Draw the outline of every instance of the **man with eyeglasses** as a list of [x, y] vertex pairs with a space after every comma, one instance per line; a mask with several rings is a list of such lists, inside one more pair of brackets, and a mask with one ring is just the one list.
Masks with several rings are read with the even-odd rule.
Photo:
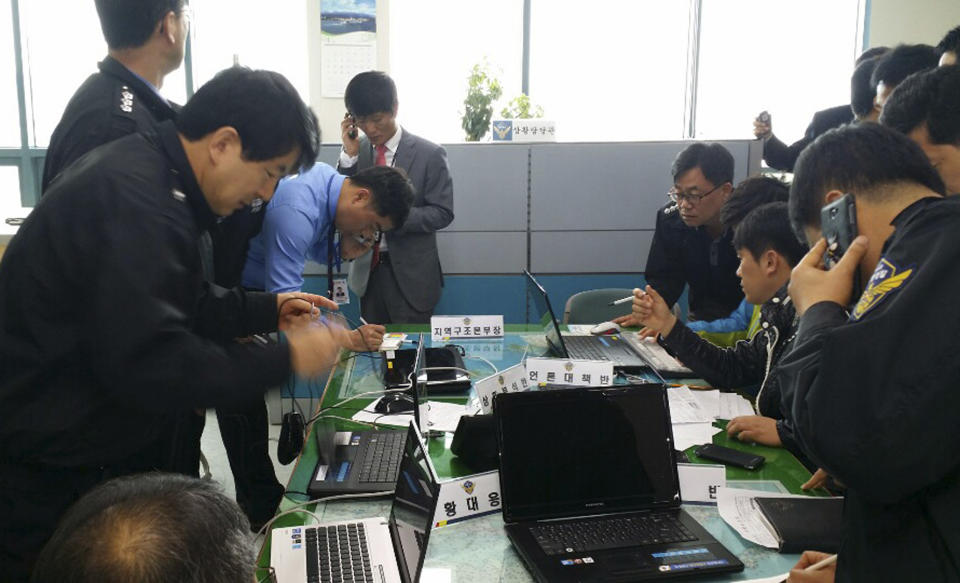
[[356, 75], [346, 87], [344, 98], [347, 113], [341, 124], [342, 150], [338, 166], [341, 173], [350, 177], [371, 166], [392, 166], [404, 169], [415, 187], [415, 198], [408, 219], [402, 228], [391, 233], [350, 266], [349, 286], [361, 297], [361, 312], [366, 321], [384, 323], [428, 323], [440, 298], [443, 279], [438, 250], [436, 232], [453, 222], [453, 185], [444, 148], [412, 133], [397, 123], [398, 100], [395, 82], [383, 72], [368, 71]]
[[[669, 306], [673, 306], [688, 284], [690, 320], [712, 320], [728, 316], [741, 303], [743, 294], [736, 272], [739, 262], [732, 244], [732, 231], [723, 228], [720, 217], [721, 209], [733, 190], [734, 158], [721, 144], [694, 143], [683, 150], [675, 159], [672, 170], [675, 186], [667, 193], [672, 202], [658, 212], [654, 237], [647, 260], [645, 276], [647, 283], [659, 293]], [[614, 320], [621, 325], [636, 326], [642, 324], [631, 314]]]

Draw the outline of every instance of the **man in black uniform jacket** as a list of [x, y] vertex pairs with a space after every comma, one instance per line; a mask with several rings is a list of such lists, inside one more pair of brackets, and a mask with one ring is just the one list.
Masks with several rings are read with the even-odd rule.
[[[314, 162], [319, 145], [317, 120], [286, 79], [275, 73], [237, 68], [224, 71], [204, 86], [184, 108], [176, 122], [162, 122], [154, 132], [132, 134], [92, 151], [60, 175], [11, 241], [0, 267], [0, 468], [0, 560], [5, 574], [17, 581], [28, 577], [30, 565], [65, 510], [82, 494], [109, 477], [155, 469], [157, 441], [173, 412], [261, 399], [262, 391], [283, 381], [292, 371], [310, 377], [329, 365], [338, 348], [334, 332], [320, 324], [292, 325], [314, 313], [314, 303], [335, 309], [334, 303], [312, 294], [261, 294], [225, 289], [204, 282], [198, 239], [214, 222], [259, 198], [270, 199], [279, 178]], [[277, 329], [279, 320], [289, 342], [268, 346], [234, 343], [234, 338]]]
[[[96, 0], [96, 7], [109, 54], [98, 66], [100, 71], [90, 76], [71, 98], [52, 136], [45, 160], [42, 187], [45, 193], [53, 180], [72, 163], [94, 148], [135, 132], [151, 130], [158, 122], [175, 119], [180, 106], [165, 99], [159, 92], [165, 77], [181, 66], [189, 24], [184, 0]], [[220, 429], [235, 480], [237, 499], [253, 524], [260, 525], [273, 514], [284, 489], [276, 478], [267, 450], [268, 424], [265, 403], [261, 400], [243, 403], [241, 408], [217, 409]], [[240, 210], [221, 220], [200, 240], [206, 279], [226, 288], [238, 287], [250, 239], [260, 231], [265, 213], [258, 204]], [[199, 466], [199, 443], [204, 421], [203, 412], [185, 411], [179, 419], [168, 427], [173, 454], [164, 469], [197, 476]]]
[[[733, 189], [734, 158], [721, 144], [694, 143], [683, 150], [675, 159], [672, 169], [674, 186], [668, 194], [673, 202], [658, 211], [654, 236], [647, 260], [645, 275], [647, 283], [657, 289], [670, 307], [678, 300], [686, 284], [690, 286], [689, 297], [690, 319], [712, 320], [728, 316], [741, 302], [743, 295], [736, 272], [739, 261], [731, 244], [732, 230], [724, 228], [720, 218], [721, 210]], [[632, 313], [614, 320], [619, 324], [630, 326], [641, 325]]]
[[[960, 581], [960, 432], [956, 431], [960, 399], [960, 334], [960, 312], [955, 283], [960, 285], [960, 197], [943, 198], [944, 184], [917, 145], [898, 132], [874, 123], [831, 130], [807, 148], [798, 161], [790, 199], [791, 222], [814, 245], [793, 271], [788, 289], [800, 318], [793, 349], [781, 359], [778, 371], [785, 408], [790, 409], [799, 446], [821, 467], [847, 486], [841, 546], [837, 570], [837, 581]], [[827, 245], [821, 237], [821, 207], [846, 193], [853, 194], [859, 236], [832, 270], [821, 267]], [[852, 292], [856, 272], [866, 286], [859, 298]]]

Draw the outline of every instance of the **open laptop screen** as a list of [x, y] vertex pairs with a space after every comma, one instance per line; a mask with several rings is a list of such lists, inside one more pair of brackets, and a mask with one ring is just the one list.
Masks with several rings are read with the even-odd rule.
[[427, 542], [439, 494], [439, 487], [428, 458], [428, 454], [419, 434], [412, 424], [408, 429], [408, 434], [398, 476], [394, 499], [389, 520], [391, 535], [394, 541], [401, 577], [404, 582], [412, 582], [417, 580], [426, 554]]
[[543, 328], [547, 341], [559, 354], [560, 358], [567, 358], [569, 354], [566, 349], [559, 327], [558, 321], [553, 310], [546, 292], [532, 274], [525, 270], [523, 272], [527, 279], [527, 295], [532, 307], [531, 315]]
[[494, 405], [501, 455], [500, 475], [505, 517], [508, 522], [646, 509], [672, 507], [679, 504], [679, 485], [673, 456], [672, 433], [665, 390], [662, 385], [629, 385], [623, 388], [573, 388], [498, 395]]

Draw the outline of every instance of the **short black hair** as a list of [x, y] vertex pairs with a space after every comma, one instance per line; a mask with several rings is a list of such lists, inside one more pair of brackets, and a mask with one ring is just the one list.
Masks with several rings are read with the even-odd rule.
[[153, 33], [161, 19], [170, 12], [180, 14], [183, 10], [186, 0], [94, 0], [104, 37], [110, 49], [134, 48], [144, 45]]
[[386, 73], [379, 71], [367, 71], [358, 74], [352, 78], [345, 89], [344, 100], [347, 111], [352, 115], [358, 117], [372, 115], [381, 112], [392, 112], [398, 105], [397, 89], [395, 83]]
[[283, 156], [297, 148], [301, 151], [295, 167], [303, 171], [313, 166], [319, 153], [320, 133], [316, 116], [300, 97], [296, 90], [284, 76], [275, 72], [236, 66], [220, 72], [200, 88], [181, 110], [176, 121], [177, 130], [189, 140], [196, 141], [222, 127], [228, 126], [234, 128], [240, 136], [244, 159], [252, 161], [261, 161]]
[[727, 182], [732, 182], [734, 171], [734, 158], [725, 147], [718, 143], [694, 143], [689, 146], [679, 153], [675, 159], [672, 168], [672, 176], [675, 181], [684, 173], [694, 168], [699, 167], [705, 178], [715, 186], [719, 186]]
[[920, 185], [940, 194], [945, 194], [944, 183], [919, 146], [904, 135], [880, 124], [866, 123], [832, 129], [819, 137], [802, 151], [795, 166], [789, 201], [791, 220], [798, 236], [804, 239], [804, 226], [819, 227], [821, 210], [828, 192], [834, 190], [853, 194], [856, 199], [883, 199], [891, 194], [889, 188], [901, 184], [910, 183]]
[[867, 49], [860, 54], [855, 61], [855, 66], [857, 66], [868, 59], [874, 58], [882, 55], [890, 51], [890, 48], [885, 46], [879, 46]]
[[957, 26], [949, 31], [938, 44], [936, 48], [938, 53], [951, 52], [956, 53], [960, 58], [960, 26]]
[[765, 204], [755, 208], [747, 214], [735, 229], [732, 244], [735, 250], [746, 249], [757, 260], [768, 250], [772, 250], [784, 257], [791, 267], [796, 266], [808, 250], [798, 239], [792, 230], [787, 202], [782, 201]]
[[389, 218], [393, 224], [394, 229], [398, 229], [405, 223], [413, 203], [415, 192], [414, 186], [403, 169], [387, 166], [375, 166], [364, 169], [349, 177], [352, 184], [369, 189], [372, 193], [372, 201], [376, 212], [379, 216]]
[[951, 66], [937, 68], [910, 76], [897, 87], [885, 105], [880, 120], [882, 124], [906, 134], [925, 124], [929, 133], [931, 142], [935, 144], [948, 144], [960, 146], [960, 67]]
[[789, 197], [789, 186], [779, 179], [768, 176], [755, 176], [745, 179], [736, 186], [722, 208], [720, 220], [725, 229], [733, 229], [743, 220], [746, 215], [759, 206], [774, 202], [786, 202]]
[[874, 109], [876, 94], [876, 86], [871, 81], [873, 73], [881, 57], [877, 56], [863, 61], [856, 67], [851, 77], [851, 109], [854, 115], [858, 118], [862, 118], [868, 115]]
[[149, 473], [118, 478], [104, 483], [87, 493], [64, 515], [52, 537], [41, 552], [32, 575], [32, 583], [117, 583], [134, 581], [148, 583], [174, 581], [190, 583], [230, 583], [253, 580], [256, 558], [248, 520], [236, 503], [224, 495], [215, 483], [177, 474]]
[[871, 82], [875, 89], [882, 82], [889, 88], [895, 87], [907, 77], [913, 73], [936, 67], [938, 63], [939, 57], [934, 47], [924, 44], [908, 45], [902, 44], [897, 46], [891, 51], [883, 55], [878, 62], [871, 77]]

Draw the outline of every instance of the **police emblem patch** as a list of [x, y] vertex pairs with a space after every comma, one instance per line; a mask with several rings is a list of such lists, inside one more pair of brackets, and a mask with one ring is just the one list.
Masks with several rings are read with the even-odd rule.
[[461, 484], [461, 486], [465, 492], [469, 495], [473, 492], [475, 488], [475, 484], [472, 481], [468, 480]]
[[852, 312], [850, 318], [854, 321], [861, 319], [866, 313], [874, 307], [888, 294], [900, 288], [911, 276], [916, 266], [901, 271], [898, 267], [885, 258], [882, 258], [870, 279], [866, 288]]

